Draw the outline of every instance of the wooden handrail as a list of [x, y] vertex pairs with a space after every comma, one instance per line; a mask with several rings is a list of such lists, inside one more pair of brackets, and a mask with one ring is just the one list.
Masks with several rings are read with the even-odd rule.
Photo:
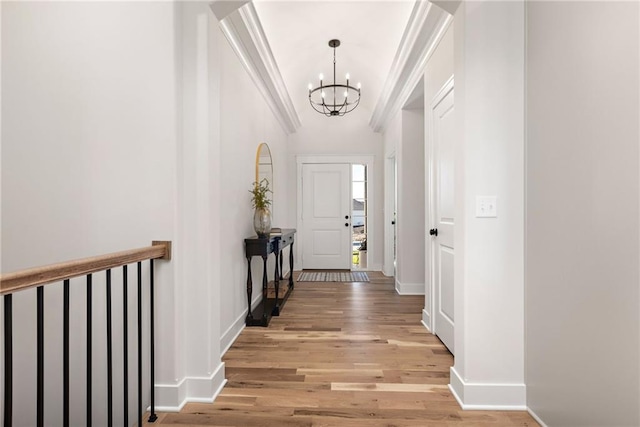
[[10, 294], [36, 286], [57, 282], [133, 263], [150, 259], [171, 259], [171, 241], [153, 241], [151, 246], [92, 257], [27, 269], [6, 274], [0, 275], [0, 295]]

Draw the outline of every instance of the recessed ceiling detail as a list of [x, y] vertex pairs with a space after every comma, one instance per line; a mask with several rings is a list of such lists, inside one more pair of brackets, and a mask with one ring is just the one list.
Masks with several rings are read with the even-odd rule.
[[354, 80], [350, 85], [357, 86], [357, 81], [361, 82], [363, 88], [360, 101], [354, 116], [366, 117], [373, 111], [412, 10], [415, 0], [350, 1], [300, 0], [286, 1], [254, 0], [255, 7], [296, 110], [303, 122], [324, 119], [308, 106], [308, 83], [312, 82], [314, 87], [318, 86], [318, 76], [321, 72], [328, 80], [333, 72], [333, 49], [327, 49], [327, 41], [333, 38], [341, 40], [341, 46], [336, 50], [337, 64], [336, 79], [344, 82], [347, 71]]
[[410, 19], [406, 27], [382, 91], [379, 98], [369, 124], [375, 132], [384, 132], [387, 125], [396, 113], [409, 98], [415, 87], [423, 76], [427, 62], [453, 20], [453, 16], [428, 1], [417, 1], [412, 11]]
[[272, 52], [259, 18], [256, 13], [253, 3], [248, 3], [225, 16], [220, 22], [220, 28], [251, 78], [287, 134], [295, 132], [301, 123]]

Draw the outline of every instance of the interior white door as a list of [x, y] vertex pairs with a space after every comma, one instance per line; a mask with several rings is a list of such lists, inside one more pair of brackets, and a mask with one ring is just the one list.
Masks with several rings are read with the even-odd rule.
[[431, 152], [432, 189], [431, 193], [432, 221], [432, 226], [430, 231], [432, 242], [434, 298], [433, 310], [435, 314], [434, 318], [433, 331], [453, 354], [454, 350], [454, 234], [454, 134], [455, 130], [454, 115], [454, 98], [453, 81], [451, 80], [443, 88], [435, 99], [431, 106], [432, 139]]
[[303, 245], [302, 264], [304, 269], [351, 269], [351, 199], [350, 182], [351, 177], [349, 164], [302, 164], [302, 225]]

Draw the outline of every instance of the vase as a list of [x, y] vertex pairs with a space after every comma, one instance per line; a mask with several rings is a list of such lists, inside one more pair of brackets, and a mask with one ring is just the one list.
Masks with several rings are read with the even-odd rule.
[[256, 208], [254, 215], [253, 223], [255, 232], [257, 233], [258, 237], [267, 237], [271, 229], [271, 213], [269, 209], [265, 207], [266, 208]]

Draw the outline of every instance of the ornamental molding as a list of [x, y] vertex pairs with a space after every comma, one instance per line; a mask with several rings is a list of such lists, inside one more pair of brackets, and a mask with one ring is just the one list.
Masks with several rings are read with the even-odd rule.
[[453, 16], [426, 0], [417, 0], [411, 14], [394, 59], [388, 76], [369, 123], [370, 127], [376, 132], [384, 132], [388, 124], [409, 98], [412, 92], [422, 77], [427, 63], [453, 20]]
[[294, 133], [300, 127], [301, 123], [287, 90], [276, 62], [253, 4], [249, 2], [236, 10], [226, 15], [219, 23], [222, 31], [245, 69], [248, 73], [279, 122], [287, 134]]

